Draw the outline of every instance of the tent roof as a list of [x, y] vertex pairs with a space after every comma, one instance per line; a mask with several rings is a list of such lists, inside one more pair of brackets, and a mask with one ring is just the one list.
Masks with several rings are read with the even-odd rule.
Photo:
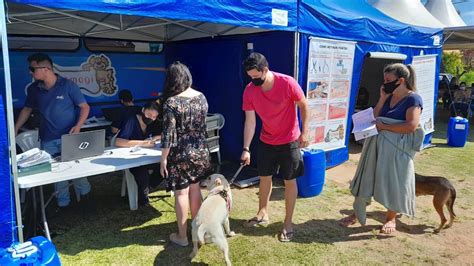
[[444, 29], [445, 38], [445, 42], [442, 47], [446, 50], [470, 49], [474, 49], [474, 26], [465, 26], [463, 27], [453, 27]]
[[442, 39], [441, 29], [412, 26], [393, 19], [374, 8], [363, 0], [341, 0], [337, 1], [329, 0], [301, 0], [299, 10], [299, 31], [323, 37], [371, 42], [395, 44], [396, 45], [433, 47], [440, 47]]
[[412, 25], [434, 28], [443, 28], [446, 26], [435, 18], [423, 5], [419, 0], [399, 0], [395, 1], [389, 0], [368, 0], [369, 4], [376, 8], [385, 14], [399, 21]]
[[297, 0], [278, 0], [236, 1], [224, 4], [219, 0], [197, 1], [157, 1], [151, 0], [131, 1], [85, 0], [78, 1], [73, 0], [46, 1], [42, 0], [8, 0], [8, 30], [9, 34], [77, 36], [85, 36], [137, 40], [166, 41], [233, 34], [248, 33], [271, 29], [296, 31]]
[[447, 27], [451, 27], [466, 26], [466, 24], [459, 15], [453, 5], [451, 0], [429, 0], [425, 6], [428, 11], [437, 19]]

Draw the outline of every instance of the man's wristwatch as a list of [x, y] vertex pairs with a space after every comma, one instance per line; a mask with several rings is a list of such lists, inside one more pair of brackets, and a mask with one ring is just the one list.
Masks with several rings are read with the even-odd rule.
[[251, 153], [249, 149], [249, 148], [244, 147], [243, 150], [244, 151], [248, 152], [250, 154]]

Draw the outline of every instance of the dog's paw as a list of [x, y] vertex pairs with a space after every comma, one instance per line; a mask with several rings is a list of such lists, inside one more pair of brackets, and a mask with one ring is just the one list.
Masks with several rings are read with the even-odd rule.
[[226, 235], [229, 237], [232, 237], [236, 235], [234, 231], [230, 231], [230, 233]]

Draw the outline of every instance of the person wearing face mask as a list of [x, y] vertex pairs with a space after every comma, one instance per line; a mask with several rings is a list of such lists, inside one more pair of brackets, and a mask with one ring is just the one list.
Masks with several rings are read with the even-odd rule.
[[[34, 108], [37, 109], [41, 115], [39, 131], [39, 137], [41, 141], [41, 149], [55, 157], [61, 154], [61, 136], [64, 134], [78, 133], [88, 116], [90, 108], [78, 86], [72, 81], [54, 73], [52, 60], [48, 55], [40, 53], [30, 55], [27, 59], [29, 63], [29, 71], [35, 81], [27, 87], [27, 96], [25, 104], [15, 124], [15, 135], [29, 118]], [[57, 197], [57, 211], [63, 210], [70, 204], [69, 181], [63, 181], [54, 184]], [[76, 190], [80, 194], [83, 199], [87, 200], [91, 187], [86, 177], [72, 180]], [[76, 109], [80, 110], [79, 116], [77, 116]]]
[[469, 104], [471, 100], [470, 99], [470, 92], [467, 90], [465, 82], [461, 82], [458, 89], [454, 91], [453, 102], [451, 106], [451, 116], [462, 116], [466, 118], [468, 115]]
[[[142, 108], [141, 112], [133, 116], [129, 116], [122, 124], [115, 143], [115, 146], [120, 147], [132, 147], [136, 146], [150, 148], [155, 147], [155, 142], [161, 139], [161, 136], [153, 136], [150, 134], [148, 126], [155, 121], [159, 114], [160, 106], [155, 101], [148, 103]], [[148, 165], [132, 168], [129, 170], [133, 174], [138, 186], [138, 201], [139, 205], [148, 205], [149, 201], [148, 197], [149, 189], [150, 175], [148, 170], [153, 168], [153, 166]]]
[[[291, 241], [294, 236], [292, 218], [296, 202], [297, 192], [296, 177], [303, 175], [304, 169], [300, 149], [309, 146], [308, 133], [309, 113], [307, 101], [302, 90], [295, 79], [289, 76], [269, 70], [269, 66], [265, 56], [259, 53], [251, 53], [244, 62], [244, 68], [251, 81], [245, 89], [243, 97], [243, 109], [245, 113], [245, 122], [243, 148], [241, 159], [246, 165], [250, 164], [250, 146], [255, 132], [256, 120], [256, 113], [261, 118], [263, 125], [260, 135], [260, 141], [258, 145], [258, 153], [257, 162], [260, 179], [259, 190], [259, 208], [255, 216], [247, 221], [244, 225], [250, 227], [256, 226], [269, 223], [269, 210], [268, 206], [272, 188], [272, 176], [278, 172], [284, 177], [286, 212], [282, 230], [279, 235], [279, 240], [283, 242]], [[301, 111], [302, 123], [302, 131], [300, 131], [297, 114], [297, 105]]]
[[340, 220], [340, 224], [344, 226], [355, 224], [357, 220], [364, 226], [366, 219], [365, 207], [370, 203], [372, 198], [387, 208], [386, 219], [379, 232], [390, 235], [396, 231], [396, 217], [398, 213], [413, 216], [415, 209], [415, 182], [413, 158], [416, 152], [421, 150], [425, 133], [419, 125], [423, 105], [421, 97], [415, 91], [415, 73], [411, 66], [398, 63], [388, 65], [384, 69], [384, 83], [380, 89], [380, 98], [374, 110], [374, 115], [377, 119], [376, 124], [379, 134], [366, 139], [355, 175], [351, 183], [350, 189], [355, 198], [354, 203], [354, 213]]

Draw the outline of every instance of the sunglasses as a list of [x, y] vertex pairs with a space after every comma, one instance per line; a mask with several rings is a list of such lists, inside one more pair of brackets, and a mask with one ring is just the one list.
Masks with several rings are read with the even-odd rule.
[[30, 72], [34, 73], [37, 69], [49, 68], [47, 67], [35, 67], [29, 66], [28, 68]]

